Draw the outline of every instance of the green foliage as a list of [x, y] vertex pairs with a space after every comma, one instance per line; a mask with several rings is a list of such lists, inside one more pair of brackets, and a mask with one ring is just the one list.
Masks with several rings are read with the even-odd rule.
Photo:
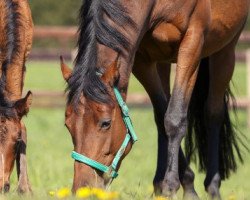
[[63, 26], [72, 25], [76, 25], [77, 23], [77, 18], [79, 9], [83, 1], [79, 0], [31, 0], [30, 3], [33, 18], [35, 25], [65, 25]]
[[[32, 14], [34, 22], [37, 25], [61, 25], [65, 26], [70, 25], [77, 25], [77, 18], [79, 9], [82, 3], [82, 0], [29, 0], [32, 11]], [[248, 17], [248, 20], [246, 24], [246, 29], [250, 31], [250, 17]]]

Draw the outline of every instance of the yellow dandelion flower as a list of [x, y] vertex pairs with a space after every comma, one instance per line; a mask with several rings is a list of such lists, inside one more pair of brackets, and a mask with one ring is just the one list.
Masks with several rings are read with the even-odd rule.
[[92, 194], [92, 190], [90, 188], [86, 187], [82, 188], [81, 188], [77, 190], [76, 195], [77, 198], [87, 198], [91, 196]]
[[101, 194], [103, 191], [102, 189], [98, 188], [92, 188], [91, 191], [92, 194], [95, 195]]
[[63, 188], [59, 190], [58, 190], [56, 194], [57, 197], [59, 198], [63, 198], [67, 197], [71, 195], [71, 192], [69, 188]]
[[49, 191], [49, 195], [51, 196], [55, 196], [55, 191]]
[[95, 191], [95, 194], [98, 199], [104, 200], [109, 199], [109, 193], [102, 190], [98, 190], [100, 191]]
[[107, 200], [116, 199], [118, 198], [118, 194], [116, 193], [106, 192], [102, 191], [104, 192], [98, 193], [98, 195], [95, 195], [100, 199], [106, 200], [109, 199]]
[[160, 196], [158, 196], [153, 199], [155, 200], [168, 200], [168, 198], [166, 197]]
[[117, 199], [119, 197], [119, 193], [117, 192], [110, 192], [109, 195], [109, 199]]
[[231, 194], [228, 198], [228, 200], [236, 200], [237, 199], [235, 195], [233, 194]]
[[103, 200], [108, 200], [117, 199], [119, 195], [117, 192], [108, 192], [104, 190], [97, 188], [92, 188], [92, 195], [95, 195], [98, 199]]

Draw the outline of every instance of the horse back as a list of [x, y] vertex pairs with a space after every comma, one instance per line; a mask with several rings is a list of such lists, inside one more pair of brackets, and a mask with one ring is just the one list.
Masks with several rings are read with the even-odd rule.
[[[196, 5], [191, 3], [188, 5], [184, 2], [183, 7], [176, 7], [179, 9], [174, 11], [174, 7], [168, 10], [168, 7], [161, 6], [165, 11], [160, 10], [159, 15], [159, 22], [151, 27], [142, 40], [139, 51], [147, 57], [149, 56], [152, 61], [161, 61], [176, 62], [179, 47], [189, 27], [194, 23], [200, 23], [208, 24], [205, 34], [205, 39], [202, 57], [208, 56], [222, 48], [232, 40], [242, 29], [247, 18], [249, 6], [249, 0], [207, 0], [207, 4], [198, 11], [195, 8]], [[209, 17], [202, 16], [201, 12], [209, 12]], [[195, 15], [195, 19], [191, 18]], [[153, 13], [155, 17], [157, 14]], [[173, 11], [173, 14], [169, 13]]]

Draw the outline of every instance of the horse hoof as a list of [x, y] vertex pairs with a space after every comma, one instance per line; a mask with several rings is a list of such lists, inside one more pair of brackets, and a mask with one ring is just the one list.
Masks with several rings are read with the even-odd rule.
[[210, 185], [207, 189], [208, 194], [210, 198], [210, 199], [215, 200], [221, 200], [221, 198], [220, 194], [219, 189], [215, 187], [210, 187]]
[[30, 186], [28, 185], [26, 186], [19, 186], [17, 189], [17, 193], [21, 195], [26, 194], [32, 194], [32, 191]]
[[200, 200], [199, 196], [198, 195], [195, 190], [191, 190], [193, 191], [184, 191], [183, 199], [186, 200]]
[[162, 195], [168, 197], [173, 198], [177, 192], [180, 187], [180, 183], [179, 178], [176, 177], [176, 176], [169, 174], [171, 175], [167, 176], [168, 177], [166, 181], [164, 180], [162, 184]]
[[154, 193], [157, 197], [158, 196], [162, 195], [162, 181], [160, 182], [154, 183]]
[[220, 184], [221, 178], [220, 180], [220, 175], [217, 173], [213, 178], [211, 182], [207, 187], [206, 190], [210, 197], [210, 199], [217, 200], [221, 200], [220, 192], [219, 191]]

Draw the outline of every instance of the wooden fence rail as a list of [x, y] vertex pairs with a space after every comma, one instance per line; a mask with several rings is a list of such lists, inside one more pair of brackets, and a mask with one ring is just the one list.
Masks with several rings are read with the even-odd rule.
[[[72, 58], [72, 49], [70, 49], [67, 45], [69, 41], [75, 41], [72, 43], [76, 44], [77, 34], [77, 27], [73, 26], [68, 27], [52, 26], [36, 26], [34, 32], [34, 40], [41, 40], [50, 38], [59, 42], [59, 48], [46, 48], [48, 49], [42, 48], [33, 48], [33, 49], [30, 56], [31, 59], [48, 60], [53, 60], [58, 59], [59, 55], [63, 55], [67, 60], [71, 60]], [[243, 44], [249, 44], [250, 47], [250, 32], [244, 31], [240, 37], [239, 42]], [[236, 52], [236, 57], [237, 61], [244, 62], [246, 61], [246, 56], [245, 50], [240, 50]]]
[[[34, 91], [33, 93], [34, 97], [33, 106], [36, 107], [60, 107], [65, 106], [66, 96], [63, 92], [39, 91]], [[127, 101], [128, 104], [133, 106], [134, 107], [147, 107], [151, 106], [151, 103], [149, 97], [145, 94], [128, 94]], [[237, 98], [236, 103], [237, 108], [240, 109], [245, 110], [248, 105], [249, 105], [250, 101], [248, 98]]]
[[[70, 39], [75, 40], [77, 35], [77, 27], [75, 26], [64, 27], [58, 26], [36, 26], [34, 32], [34, 39], [53, 38], [57, 39], [60, 38], [66, 40]], [[250, 31], [244, 31], [241, 35], [239, 41], [245, 43], [249, 43], [250, 41]]]

